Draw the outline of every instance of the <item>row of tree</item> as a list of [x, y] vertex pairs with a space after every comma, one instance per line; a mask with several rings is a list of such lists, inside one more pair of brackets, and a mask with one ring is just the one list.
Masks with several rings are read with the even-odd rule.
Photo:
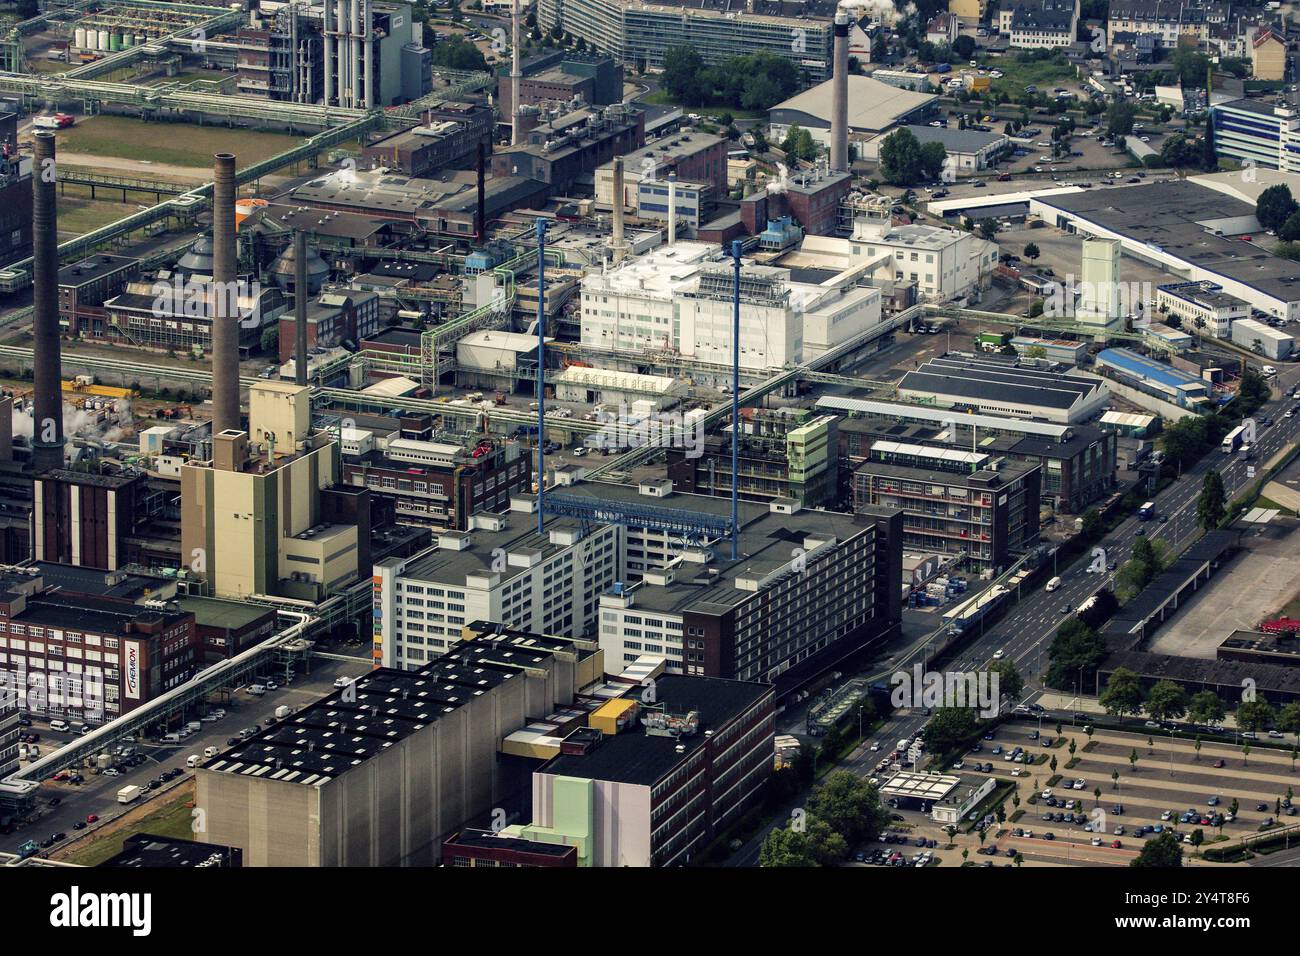
[[695, 48], [688, 46], [678, 46], [666, 51], [660, 81], [662, 89], [677, 103], [690, 106], [719, 106], [754, 111], [764, 111], [794, 94], [801, 87], [801, 75], [792, 61], [767, 51], [757, 51], [749, 55], [730, 58], [717, 66], [708, 66]]
[[762, 867], [795, 867], [834, 866], [845, 861], [854, 846], [877, 839], [889, 823], [889, 811], [881, 804], [878, 789], [849, 771], [841, 770], [829, 774], [824, 782], [813, 789], [804, 807], [796, 811], [787, 826], [770, 831], [760, 851], [759, 862]]

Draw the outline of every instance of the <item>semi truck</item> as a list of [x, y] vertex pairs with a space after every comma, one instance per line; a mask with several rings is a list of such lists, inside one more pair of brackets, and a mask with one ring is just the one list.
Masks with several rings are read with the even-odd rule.
[[130, 785], [119, 789], [117, 796], [119, 804], [128, 804], [139, 798], [141, 791], [141, 787], [134, 785]]
[[73, 126], [75, 122], [75, 117], [69, 114], [59, 112], [51, 116], [38, 116], [33, 119], [33, 127], [36, 129], [44, 129], [53, 130], [62, 129]]

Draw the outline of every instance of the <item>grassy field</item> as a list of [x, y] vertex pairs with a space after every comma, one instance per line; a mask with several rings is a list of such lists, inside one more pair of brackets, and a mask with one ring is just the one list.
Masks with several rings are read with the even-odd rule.
[[[767, 113], [763, 111], [742, 110], [719, 106], [720, 107], [682, 107], [688, 113], [694, 112], [702, 115], [716, 117], [730, 112], [735, 119], [753, 119], [766, 117]], [[673, 106], [678, 105], [664, 90], [660, 89], [641, 98], [640, 102], [650, 105]]]
[[[1074, 68], [1067, 63], [1053, 59], [1043, 60], [1034, 60], [1018, 55], [1005, 55], [1000, 57], [981, 57], [978, 62], [982, 68], [1000, 70], [1005, 76], [991, 80], [990, 87], [994, 94], [1004, 92], [1012, 98], [1021, 95], [1026, 87], [1031, 85], [1050, 95], [1053, 89], [1077, 78]], [[954, 63], [954, 72], [959, 72], [959, 67]]]
[[221, 151], [235, 152], [242, 166], [270, 157], [291, 147], [300, 141], [297, 137], [282, 134], [214, 126], [206, 127], [189, 124], [152, 123], [125, 117], [101, 115], [81, 120], [77, 125], [58, 133], [58, 148], [66, 151], [181, 166], [206, 167], [211, 165], [213, 153]]
[[[73, 191], [77, 188], [69, 186], [66, 193], [59, 198], [58, 225], [61, 239], [82, 235], [99, 227], [115, 221], [138, 209], [140, 205], [135, 202], [122, 203], [100, 199], [91, 200], [86, 192], [80, 193]], [[153, 204], [152, 195], [141, 197], [142, 204]]]
[[136, 816], [124, 825], [119, 826], [116, 821], [105, 826], [95, 837], [63, 854], [57, 854], [56, 859], [85, 866], [95, 866], [120, 852], [125, 839], [137, 833], [144, 832], [181, 839], [195, 840], [192, 809], [187, 805], [193, 800], [193, 785], [177, 787], [174, 798], [153, 808], [145, 814]]

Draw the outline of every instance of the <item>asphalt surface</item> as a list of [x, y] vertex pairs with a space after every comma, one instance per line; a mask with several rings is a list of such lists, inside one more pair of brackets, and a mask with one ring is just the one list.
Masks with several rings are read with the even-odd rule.
[[[1166, 523], [1128, 518], [1101, 542], [1108, 561], [1120, 567], [1128, 558], [1140, 527], [1150, 538], [1169, 542], [1176, 552], [1190, 543], [1196, 534], [1195, 504], [1204, 475], [1212, 469], [1220, 470], [1229, 501], [1255, 479], [1246, 478], [1248, 464], [1260, 469], [1283, 446], [1300, 438], [1300, 415], [1285, 419], [1284, 412], [1298, 402], [1287, 397], [1300, 381], [1300, 366], [1281, 367], [1278, 381], [1285, 397], [1269, 401], [1254, 417], [1272, 416], [1274, 425], [1258, 430], [1255, 457], [1250, 463], [1213, 449], [1156, 497], [1157, 513], [1169, 516]], [[982, 669], [999, 649], [1016, 663], [1026, 682], [1025, 702], [1034, 702], [1044, 690], [1038, 682], [1047, 661], [1047, 650], [1056, 628], [1067, 618], [1063, 607], [1075, 608], [1113, 579], [1115, 573], [1087, 574], [1088, 560], [1079, 560], [1067, 568], [1057, 569], [1062, 585], [1051, 594], [1040, 588], [1022, 597], [1004, 616], [959, 653], [947, 669]], [[922, 714], [908, 712], [890, 717], [872, 737], [888, 750], [895, 741], [920, 735], [928, 718]], [[775, 824], [770, 824], [736, 851], [728, 861], [728, 866], [756, 866], [763, 841]], [[880, 759], [878, 753], [869, 752], [866, 740], [840, 766], [862, 777], [869, 776]], [[898, 655], [894, 668], [910, 667], [920, 648]]]

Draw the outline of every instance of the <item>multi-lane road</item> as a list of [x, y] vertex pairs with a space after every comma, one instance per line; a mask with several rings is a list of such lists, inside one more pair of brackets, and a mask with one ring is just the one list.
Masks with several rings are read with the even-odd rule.
[[[1286, 419], [1284, 412], [1297, 403], [1288, 396], [1300, 381], [1300, 367], [1287, 367], [1275, 384], [1284, 391], [1257, 413], [1256, 418], [1272, 417], [1274, 425], [1257, 430], [1256, 454], [1250, 462], [1214, 449], [1155, 497], [1158, 513], [1167, 517], [1167, 521], [1140, 522], [1129, 517], [1101, 542], [1108, 562], [1118, 567], [1127, 561], [1140, 527], [1150, 538], [1165, 541], [1178, 553], [1197, 536], [1196, 503], [1205, 473], [1216, 468], [1222, 476], [1229, 501], [1256, 479], [1246, 477], [1248, 465], [1259, 469], [1281, 449], [1300, 438], [1300, 414]], [[999, 621], [961, 650], [948, 668], [956, 670], [982, 670], [999, 650], [1016, 664], [1026, 680], [1028, 702], [1041, 695], [1040, 675], [1047, 662], [1047, 651], [1056, 628], [1067, 618], [1062, 608], [1075, 608], [1111, 581], [1113, 573], [1087, 573], [1088, 559], [1058, 570], [1063, 583], [1051, 594], [1040, 587], [1025, 595]], [[928, 719], [920, 713], [906, 712], [890, 717], [874, 736], [886, 751], [898, 740], [916, 737]], [[844, 767], [861, 776], [869, 775], [880, 755], [869, 751], [864, 743], [842, 763]], [[756, 866], [759, 850], [768, 828], [737, 850], [728, 865]], [[923, 651], [918, 647], [900, 656], [893, 666], [898, 669], [910, 668]]]

